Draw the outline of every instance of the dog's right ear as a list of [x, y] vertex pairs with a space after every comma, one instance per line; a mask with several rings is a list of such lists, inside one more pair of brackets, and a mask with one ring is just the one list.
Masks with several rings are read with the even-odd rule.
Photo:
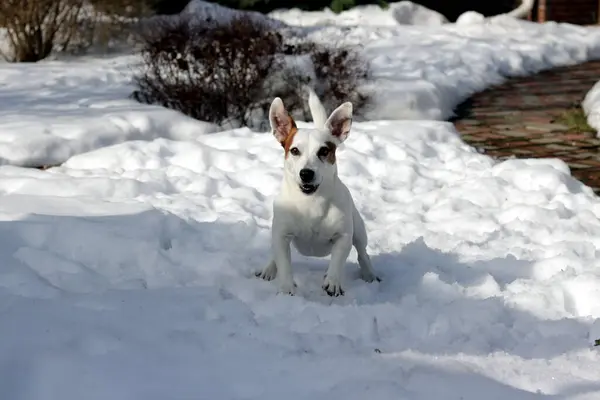
[[352, 120], [353, 106], [351, 102], [346, 102], [333, 111], [325, 124], [325, 126], [330, 132], [340, 143], [346, 140], [349, 134], [352, 124]]
[[295, 122], [285, 109], [282, 99], [278, 97], [272, 101], [269, 113], [270, 124], [275, 138], [283, 145], [284, 145], [288, 137], [293, 134], [297, 130]]

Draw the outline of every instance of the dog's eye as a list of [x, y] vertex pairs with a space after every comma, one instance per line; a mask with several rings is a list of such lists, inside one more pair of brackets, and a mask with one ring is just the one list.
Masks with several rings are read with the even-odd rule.
[[330, 149], [327, 147], [321, 147], [319, 150], [317, 155], [321, 158], [324, 158], [328, 156], [330, 152]]
[[290, 152], [293, 156], [299, 156], [300, 154], [300, 152], [298, 148], [295, 147], [291, 149]]

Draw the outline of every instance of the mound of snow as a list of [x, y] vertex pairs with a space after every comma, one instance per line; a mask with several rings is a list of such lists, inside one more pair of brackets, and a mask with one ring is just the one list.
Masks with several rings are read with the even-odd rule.
[[587, 121], [589, 125], [595, 129], [600, 134], [600, 81], [594, 85], [586, 95], [582, 103], [582, 107], [587, 117]]
[[[504, 81], [505, 77], [524, 76], [555, 67], [572, 65], [600, 57], [600, 28], [551, 23], [539, 24], [504, 16], [485, 19], [485, 23], [479, 18], [460, 24], [447, 24], [437, 27], [422, 28], [414, 26], [385, 30], [370, 31], [356, 28], [338, 39], [351, 43], [368, 43], [364, 49], [367, 59], [371, 61], [373, 82], [367, 87], [373, 94], [374, 105], [365, 115], [369, 120], [390, 119], [429, 119], [444, 120], [452, 116], [456, 106], [473, 94]], [[333, 40], [334, 31], [330, 29], [312, 34], [321, 40]]]
[[455, 23], [456, 25], [460, 26], [477, 25], [482, 24], [486, 21], [486, 17], [482, 14], [474, 11], [468, 11], [461, 14], [457, 19]]
[[419, 4], [414, 3], [411, 1], [402, 1], [389, 4], [389, 8], [395, 20], [402, 25], [415, 25], [438, 26], [449, 22], [445, 16], [433, 10], [427, 8]]
[[103, 400], [199, 398], [210, 392], [212, 398], [280, 399], [283, 394], [292, 400], [309, 398], [386, 399], [484, 398], [525, 400], [541, 396], [598, 398], [597, 368], [600, 356], [588, 346], [600, 313], [600, 202], [589, 189], [572, 178], [565, 164], [555, 160], [513, 160], [497, 163], [462, 143], [451, 124], [438, 122], [356, 122], [343, 150], [338, 153], [339, 170], [366, 222], [370, 238], [369, 251], [383, 282], [368, 284], [357, 278], [356, 254], [351, 254], [344, 277], [346, 297], [331, 299], [320, 288], [328, 259], [309, 259], [293, 254], [297, 296], [277, 296], [275, 283], [261, 281], [252, 275], [269, 260], [271, 207], [282, 177], [282, 150], [271, 134], [239, 129], [184, 142], [162, 139], [126, 142], [73, 157], [62, 166], [43, 171], [4, 166], [0, 170], [0, 398], [30, 400], [50, 398]]
[[294, 26], [327, 26], [350, 27], [390, 27], [397, 26], [398, 24], [390, 10], [383, 9], [377, 5], [360, 5], [336, 14], [329, 8], [325, 8], [321, 11], [305, 11], [298, 9], [275, 10], [268, 14], [273, 18]]
[[76, 61], [49, 61], [32, 64], [0, 64], [0, 85], [3, 89], [0, 93], [0, 165], [5, 164], [28, 166], [52, 165], [59, 164], [74, 155], [129, 140], [151, 140], [162, 137], [178, 140], [194, 140], [203, 135], [219, 129], [210, 123], [200, 123], [177, 112], [160, 107], [141, 104], [128, 98], [134, 88], [131, 84], [131, 65], [138, 60], [127, 55], [114, 58], [100, 59], [80, 59]]
[[384, 9], [377, 5], [360, 5], [336, 14], [328, 8], [318, 11], [303, 11], [299, 9], [281, 10], [276, 10], [268, 14], [273, 18], [283, 21], [290, 25], [299, 26], [318, 26], [363, 27], [393, 27], [399, 25], [440, 25], [448, 22], [444, 16], [437, 12], [410, 1], [390, 2], [388, 7]]
[[252, 11], [242, 11], [219, 5], [219, 4], [201, 0], [191, 0], [179, 15], [179, 17], [192, 17], [195, 19], [203, 21], [213, 21], [226, 22], [238, 17], [248, 17], [257, 22], [263, 23], [274, 28], [284, 28], [286, 25], [280, 21], [268, 17], [261, 13]]
[[245, 11], [234, 9], [210, 2], [201, 0], [191, 0], [183, 10], [179, 14], [171, 15], [158, 15], [142, 19], [138, 26], [138, 30], [148, 33], [156, 32], [158, 27], [182, 22], [204, 26], [208, 24], [220, 24], [227, 23], [233, 20], [241, 17], [248, 18], [254, 22], [273, 29], [281, 31], [289, 31], [290, 34], [298, 34], [298, 30], [291, 29], [283, 22], [279, 20], [271, 18], [262, 13], [251, 11]]
[[[505, 15], [486, 18], [480, 14], [471, 12], [463, 14], [458, 23], [434, 26], [400, 25], [387, 20], [383, 16], [356, 24], [356, 20], [345, 19], [340, 16], [330, 16], [330, 11], [304, 13], [292, 10], [270, 14], [292, 25], [296, 24], [311, 28], [306, 30], [308, 37], [318, 42], [360, 46], [366, 57], [371, 63], [373, 80], [364, 88], [374, 95], [372, 107], [364, 114], [368, 120], [430, 119], [444, 120], [452, 116], [456, 106], [473, 94], [501, 82], [507, 77], [530, 75], [554, 67], [572, 65], [600, 57], [600, 27], [586, 27], [550, 22], [542, 24], [521, 20]], [[365, 20], [369, 14], [364, 12]]]

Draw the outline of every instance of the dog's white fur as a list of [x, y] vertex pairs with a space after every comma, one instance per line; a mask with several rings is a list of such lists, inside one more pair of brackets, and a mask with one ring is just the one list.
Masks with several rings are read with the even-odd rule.
[[[349, 135], [352, 119], [352, 104], [348, 102], [341, 105], [327, 118], [326, 110], [312, 89], [309, 98], [309, 105], [316, 129], [297, 129], [293, 120], [286, 111], [281, 98], [275, 98], [271, 106], [269, 116], [274, 136], [284, 145], [288, 139], [288, 149], [297, 149], [294, 154], [286, 153], [281, 191], [274, 201], [272, 229], [272, 260], [256, 275], [266, 280], [278, 279], [278, 292], [294, 294], [296, 286], [293, 279], [290, 248], [291, 242], [299, 252], [306, 256], [323, 257], [332, 255], [322, 288], [331, 296], [343, 295], [342, 282], [344, 266], [353, 245], [357, 251], [361, 278], [367, 282], [380, 281], [374, 272], [369, 256], [366, 251], [367, 235], [364, 222], [356, 208], [349, 190], [338, 177], [336, 162], [327, 161], [320, 152], [324, 147], [341, 144]], [[300, 171], [307, 168], [314, 171], [314, 184], [317, 189], [309, 195], [301, 189], [303, 182], [299, 175]]]

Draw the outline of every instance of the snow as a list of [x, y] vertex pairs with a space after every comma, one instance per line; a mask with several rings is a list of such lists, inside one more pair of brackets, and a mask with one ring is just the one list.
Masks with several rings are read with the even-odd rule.
[[357, 122], [339, 158], [339, 169], [366, 221], [370, 236], [369, 250], [383, 283], [369, 285], [357, 279], [356, 255], [352, 255], [346, 273], [346, 297], [331, 300], [319, 288], [327, 260], [294, 257], [298, 295], [291, 297], [277, 295], [275, 285], [252, 277], [269, 259], [270, 208], [281, 178], [281, 149], [270, 134], [241, 129], [201, 137], [192, 143], [165, 139], [130, 141], [72, 157], [64, 165], [44, 171], [8, 166], [0, 168], [1, 250], [0, 327], [0, 395], [13, 399], [67, 399], [193, 398], [207, 392], [213, 398], [324, 398], [333, 396], [421, 399], [440, 398], [533, 398], [536, 393], [560, 396], [576, 393], [591, 399], [600, 394], [594, 368], [600, 358], [589, 346], [594, 319], [600, 317], [600, 275], [597, 258], [600, 241], [600, 203], [589, 189], [571, 177], [565, 164], [556, 160], [510, 160], [498, 164], [464, 144], [449, 123], [431, 121]]
[[[349, 42], [372, 38], [364, 49], [373, 61], [379, 104], [371, 121], [356, 122], [338, 157], [340, 175], [351, 191], [369, 232], [369, 254], [383, 282], [367, 284], [357, 278], [356, 254], [352, 253], [347, 265], [344, 297], [330, 299], [320, 288], [328, 260], [293, 256], [297, 296], [276, 295], [276, 285], [253, 277], [269, 259], [271, 207], [282, 176], [282, 150], [270, 133], [239, 129], [212, 133], [216, 128], [175, 112], [130, 101], [132, 56], [49, 61], [36, 64], [0, 65], [0, 315], [0, 398], [13, 400], [138, 399], [363, 399], [369, 396], [378, 399], [598, 399], [600, 388], [596, 373], [600, 357], [593, 344], [600, 336], [600, 202], [590, 189], [572, 177], [566, 164], [556, 159], [495, 161], [463, 143], [451, 123], [439, 121], [464, 95], [511, 76], [598, 56], [598, 29], [548, 23], [540, 26], [503, 17], [459, 26], [330, 26], [306, 31], [322, 40], [344, 37]], [[44, 171], [19, 166], [63, 163]]]
[[[502, 81], [508, 76], [526, 75], [556, 66], [568, 65], [600, 57], [600, 28], [551, 23], [537, 24], [502, 16], [467, 23], [436, 26], [414, 26], [400, 25], [393, 21], [390, 10], [383, 10], [377, 6], [368, 6], [340, 14], [328, 25], [319, 25], [327, 12], [301, 13], [297, 10], [275, 12], [269, 15], [289, 25], [300, 24], [306, 25], [300, 33], [323, 43], [360, 44], [372, 66], [372, 80], [363, 88], [373, 95], [372, 106], [363, 113], [366, 120], [444, 120], [453, 115], [454, 108], [472, 94]], [[50, 61], [32, 65], [0, 64], [0, 164], [23, 165], [56, 165], [76, 154], [133, 139], [151, 140], [160, 137], [192, 140], [219, 129], [211, 124], [200, 125], [171, 111], [141, 105], [127, 98], [134, 89], [131, 78], [138, 61], [134, 55], [112, 57]], [[184, 12], [200, 16], [230, 16], [223, 7], [205, 11], [205, 2], [196, 1]], [[391, 4], [391, 9], [404, 3]]]
[[587, 118], [588, 124], [593, 128], [600, 134], [600, 82], [597, 82], [589, 91], [584, 98], [582, 103], [582, 107]]
[[386, 8], [382, 8], [378, 5], [363, 5], [354, 7], [336, 14], [328, 8], [318, 11], [304, 11], [297, 8], [293, 9], [276, 10], [270, 13], [269, 16], [295, 26], [321, 26], [328, 25], [345, 27], [362, 26], [373, 26], [377, 27], [386, 26], [394, 28], [400, 25], [438, 26], [449, 22], [442, 14], [411, 1], [401, 1], [399, 2], [390, 2]]
[[180, 14], [184, 17], [191, 16], [202, 21], [216, 20], [221, 21], [229, 21], [242, 16], [251, 18], [255, 21], [271, 26], [277, 29], [285, 28], [285, 24], [275, 19], [267, 17], [262, 13], [251, 11], [242, 11], [233, 9], [211, 2], [200, 0], [191, 0]]
[[408, 1], [403, 1], [389, 4], [389, 8], [394, 18], [399, 24], [408, 25], [430, 25], [432, 26], [441, 25], [449, 22], [445, 16], [433, 10], [431, 10], [419, 4]]
[[269, 15], [290, 25], [307, 27], [309, 37], [319, 42], [361, 45], [366, 59], [371, 61], [374, 82], [367, 86], [375, 98], [373, 107], [365, 114], [368, 120], [419, 120], [424, 119], [445, 120], [453, 115], [454, 108], [471, 95], [493, 85], [501, 83], [507, 77], [529, 75], [552, 67], [572, 65], [600, 57], [600, 27], [585, 27], [551, 22], [540, 24], [516, 19], [507, 15], [486, 18], [475, 12], [464, 13], [455, 24], [445, 24], [438, 26], [398, 25], [388, 10], [383, 10], [376, 6], [364, 6], [337, 15], [327, 12], [302, 12], [295, 10], [274, 12]]
[[486, 18], [483, 14], [473, 11], [466, 11], [458, 17], [455, 23], [457, 26], [478, 25], [486, 23]]
[[[474, 93], [501, 82], [507, 77], [527, 75], [557, 66], [571, 65], [600, 57], [600, 27], [587, 28], [555, 23], [537, 24], [504, 16], [498, 16], [479, 23], [463, 24], [448, 24], [437, 27], [400, 27], [393, 30], [378, 30], [370, 31], [365, 28], [357, 28], [347, 34], [347, 40], [354, 40], [358, 43], [366, 43], [365, 52], [373, 67], [373, 76], [376, 81], [372, 86], [376, 104], [366, 117], [371, 120], [392, 119], [427, 119], [444, 120], [452, 116], [455, 107]], [[323, 36], [331, 40], [329, 33], [323, 31]]]
[[134, 59], [129, 55], [102, 59], [81, 59], [25, 64], [0, 64], [0, 165], [5, 164], [31, 166], [60, 164], [73, 155], [113, 144], [135, 139], [151, 140], [157, 137], [192, 140], [207, 133], [216, 131], [217, 127], [188, 118], [175, 111], [144, 105], [128, 98], [133, 89], [131, 85], [131, 64]]
[[393, 13], [376, 5], [362, 5], [341, 12], [337, 14], [330, 9], [326, 8], [320, 11], [306, 11], [296, 8], [275, 10], [267, 15], [272, 18], [282, 21], [287, 24], [293, 26], [312, 27], [316, 26], [320, 27], [325, 26], [341, 27], [372, 26], [380, 26], [395, 27], [399, 24], [394, 18]]

